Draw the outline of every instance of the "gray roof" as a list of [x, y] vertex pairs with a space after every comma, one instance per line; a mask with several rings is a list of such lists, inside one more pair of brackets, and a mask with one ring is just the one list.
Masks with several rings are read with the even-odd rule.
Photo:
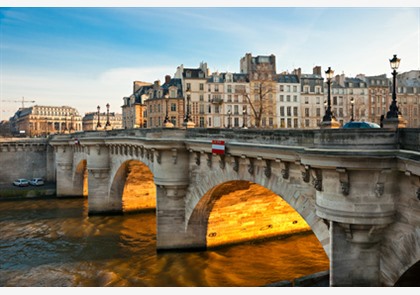
[[278, 77], [277, 81], [280, 83], [300, 83], [299, 78], [297, 75], [289, 74], [279, 74]]

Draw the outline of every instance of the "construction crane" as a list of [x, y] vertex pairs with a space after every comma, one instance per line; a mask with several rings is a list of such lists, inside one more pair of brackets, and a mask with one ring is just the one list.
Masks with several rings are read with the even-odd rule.
[[35, 103], [35, 101], [25, 100], [23, 96], [22, 99], [23, 100], [2, 100], [2, 102], [20, 102], [22, 104], [22, 108], [24, 108], [24, 103], [28, 102], [31, 103]]

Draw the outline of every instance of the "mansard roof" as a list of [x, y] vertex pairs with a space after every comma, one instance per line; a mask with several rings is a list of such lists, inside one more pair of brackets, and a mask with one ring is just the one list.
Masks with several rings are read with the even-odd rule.
[[278, 83], [300, 83], [299, 78], [297, 75], [289, 74], [279, 74], [277, 79]]
[[172, 87], [176, 87], [177, 89], [177, 97], [183, 97], [182, 86], [182, 80], [178, 78], [173, 78], [168, 82], [163, 84], [161, 88], [165, 91]]
[[206, 74], [202, 69], [188, 68], [184, 68], [182, 74], [183, 78], [192, 79], [207, 79]]
[[245, 73], [231, 73], [223, 72], [225, 73], [220, 73], [220, 75], [225, 83], [227, 79], [226, 76], [229, 75], [227, 74], [232, 75], [232, 82], [235, 83], [248, 83], [249, 81], [249, 75]]
[[[350, 88], [365, 88], [367, 87], [367, 83], [362, 80], [358, 78], [347, 78], [346, 76], [344, 83], [345, 87]], [[350, 83], [352, 84], [350, 87]]]

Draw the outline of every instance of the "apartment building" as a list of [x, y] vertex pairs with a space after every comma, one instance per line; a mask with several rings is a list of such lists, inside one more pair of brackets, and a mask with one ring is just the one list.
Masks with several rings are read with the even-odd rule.
[[10, 123], [11, 133], [14, 135], [28, 136], [32, 137], [37, 136], [46, 136], [50, 134], [67, 133], [71, 133], [79, 131], [82, 131], [82, 118], [75, 108], [67, 106], [46, 106], [36, 105], [26, 108], [20, 108], [10, 119]]
[[[162, 127], [167, 113], [174, 126], [184, 126], [188, 105], [191, 119], [196, 127], [209, 128], [319, 128], [327, 106], [328, 88], [320, 66], [315, 66], [310, 74], [306, 74], [299, 68], [290, 73], [286, 72], [281, 74], [276, 74], [276, 59], [274, 55], [265, 55], [253, 56], [249, 53], [240, 59], [240, 72], [218, 72], [210, 73], [206, 63], [202, 62], [197, 68], [187, 68], [182, 65], [178, 66], [172, 79], [168, 74], [163, 85], [158, 81], [151, 83], [135, 81], [132, 95], [124, 98], [123, 113], [123, 128]], [[351, 120], [380, 122], [382, 116], [386, 115], [391, 101], [392, 83], [385, 75], [367, 77], [361, 74], [355, 77], [347, 77], [343, 74], [334, 76], [331, 82], [331, 109], [336, 120], [342, 125]], [[417, 127], [420, 123], [418, 117], [420, 113], [419, 105], [420, 79], [419, 71], [412, 71], [398, 75], [398, 102], [401, 113], [407, 118], [409, 127]]]
[[286, 74], [280, 74], [277, 79], [278, 87], [278, 93], [275, 105], [277, 106], [279, 116], [277, 116], [277, 120], [276, 125], [280, 128], [300, 128], [302, 125], [301, 119], [300, 96], [300, 81], [298, 75]]
[[[301, 123], [300, 128], [319, 128], [320, 123], [325, 112], [326, 105], [324, 103], [326, 97], [324, 97], [324, 79], [321, 74], [321, 67], [318, 66], [313, 68], [313, 74], [301, 74], [301, 70], [300, 68], [294, 71], [298, 76], [300, 80], [301, 94], [300, 93]], [[332, 114], [336, 115], [335, 113]]]
[[99, 130], [103, 130], [122, 129], [122, 114], [113, 112], [87, 112], [82, 119], [83, 131]]
[[[406, 121], [407, 119], [407, 128], [420, 128], [420, 71], [416, 70], [411, 71], [407, 72], [397, 75], [397, 86], [396, 90], [397, 94], [397, 103], [399, 110]], [[392, 94], [392, 89], [390, 91]]]
[[385, 116], [389, 109], [390, 102], [392, 98], [392, 93], [391, 89], [392, 85], [391, 81], [386, 77], [386, 73], [382, 75], [365, 77], [368, 88], [368, 121], [373, 122], [380, 124], [381, 122], [381, 117]]

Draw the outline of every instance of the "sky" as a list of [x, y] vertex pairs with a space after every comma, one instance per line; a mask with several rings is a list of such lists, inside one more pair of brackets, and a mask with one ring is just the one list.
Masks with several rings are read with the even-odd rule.
[[[100, 5], [61, 1], [68, 5], [58, 6], [45, 1], [36, 6], [29, 1], [0, 1], [0, 120], [7, 120], [26, 100], [25, 107], [33, 105], [74, 106], [82, 116], [87, 112], [96, 111], [97, 105], [106, 112], [106, 104], [110, 103], [110, 111], [120, 113], [124, 97], [132, 94], [133, 81], [153, 82], [159, 79], [163, 83], [165, 75], [174, 75], [178, 66], [197, 68], [201, 62], [206, 62], [211, 72], [240, 72], [239, 60], [248, 52], [254, 56], [275, 54], [278, 72], [290, 71], [301, 67], [303, 73], [312, 73], [313, 66], [321, 66], [323, 73], [329, 66], [338, 74], [354, 77], [358, 74], [392, 76], [389, 61], [395, 53], [402, 60], [398, 72], [420, 70], [420, 5], [412, 1], [399, 1], [397, 6], [386, 0], [377, 2], [382, 6], [328, 6], [321, 0], [319, 6], [299, 1], [286, 5], [274, 5], [272, 1], [263, 0], [253, 5], [239, 7], [232, 1], [212, 2], [203, 1], [201, 7], [184, 2], [174, 5], [170, 2], [136, 5], [129, 1], [108, 2], [103, 0]], [[355, 5], [363, 2], [351, 1]]]

